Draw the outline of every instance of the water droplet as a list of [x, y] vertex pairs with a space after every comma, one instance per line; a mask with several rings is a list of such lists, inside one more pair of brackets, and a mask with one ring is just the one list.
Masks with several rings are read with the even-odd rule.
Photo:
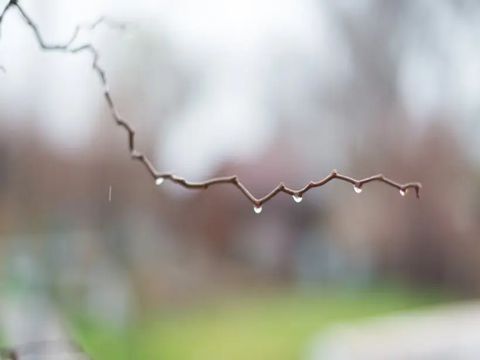
[[400, 189], [400, 191], [399, 191], [401, 196], [405, 196], [406, 194], [406, 190]]
[[254, 208], [253, 208], [255, 213], [258, 214], [260, 214], [262, 211], [262, 207], [260, 206], [254, 206]]
[[299, 203], [303, 200], [302, 196], [298, 194], [293, 194], [295, 195], [292, 195], [293, 200], [297, 203]]
[[164, 182], [164, 178], [163, 177], [159, 177], [155, 179], [155, 183], [158, 187], [160, 185]]
[[354, 188], [353, 186], [355, 193], [360, 194], [362, 192], [362, 188], [358, 186], [354, 185]]

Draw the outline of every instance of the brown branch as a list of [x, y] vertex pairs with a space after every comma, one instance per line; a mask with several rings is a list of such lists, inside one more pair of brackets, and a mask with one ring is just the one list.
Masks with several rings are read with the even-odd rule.
[[18, 0], [11, 0], [0, 15], [0, 25], [5, 14], [10, 8], [15, 7], [32, 30], [41, 49], [45, 51], [54, 51], [74, 54], [83, 53], [90, 53], [92, 60], [92, 69], [97, 75], [102, 86], [105, 100], [112, 118], [116, 124], [126, 132], [128, 149], [132, 159], [141, 162], [158, 186], [166, 180], [188, 189], [206, 189], [212, 186], [222, 184], [234, 185], [254, 206], [255, 212], [260, 213], [261, 206], [281, 192], [293, 196], [296, 202], [300, 202], [303, 195], [311, 189], [323, 186], [333, 180], [339, 180], [353, 184], [356, 193], [361, 193], [363, 185], [375, 181], [384, 183], [399, 190], [403, 197], [409, 189], [414, 189], [418, 199], [420, 195], [421, 183], [415, 182], [400, 184], [380, 174], [363, 179], [357, 179], [343, 175], [334, 170], [322, 180], [310, 182], [300, 189], [292, 189], [281, 183], [265, 196], [257, 198], [249, 191], [236, 175], [209, 179], [203, 182], [192, 182], [171, 173], [160, 173], [153, 165], [149, 158], [138, 150], [135, 145], [136, 132], [127, 120], [123, 119], [118, 112], [110, 92], [105, 71], [99, 64], [99, 51], [90, 43], [74, 46], [73, 45], [82, 28], [93, 29], [102, 23], [115, 27], [124, 28], [123, 26], [113, 22], [107, 22], [105, 16], [88, 25], [77, 25], [69, 41], [63, 44], [49, 44], [45, 42], [37, 26], [23, 8], [19, 5]]

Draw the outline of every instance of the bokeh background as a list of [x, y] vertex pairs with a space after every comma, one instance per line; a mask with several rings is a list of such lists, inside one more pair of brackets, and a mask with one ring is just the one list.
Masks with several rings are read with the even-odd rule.
[[[425, 331], [419, 353], [463, 359], [465, 354], [480, 354], [478, 339], [468, 338], [480, 329], [457, 320], [459, 311], [465, 320], [479, 313], [475, 300], [480, 291], [480, 42], [480, 4], [476, 1], [331, 1], [309, 0], [96, 1], [21, 0], [22, 5], [50, 43], [67, 41], [76, 24], [104, 15], [128, 24], [124, 32], [103, 26], [83, 32], [78, 42], [91, 41], [98, 47], [113, 96], [121, 113], [136, 127], [139, 147], [151, 156], [156, 166], [195, 181], [235, 173], [259, 197], [282, 181], [294, 188], [325, 176], [333, 169], [360, 179], [380, 172], [400, 182], [422, 181], [423, 188], [421, 201], [379, 183], [369, 183], [359, 195], [349, 185], [338, 181], [307, 193], [299, 205], [284, 193], [267, 203], [259, 215], [235, 188], [218, 186], [202, 192], [184, 190], [167, 183], [157, 187], [140, 164], [129, 160], [124, 132], [113, 125], [88, 56], [42, 52], [17, 12], [12, 9], [3, 20], [0, 42], [0, 63], [7, 71], [0, 74], [0, 342], [5, 346], [67, 338], [78, 343], [92, 359], [384, 359], [380, 343], [390, 355], [405, 351], [421, 320]], [[380, 331], [369, 323], [371, 315], [379, 322], [388, 314], [390, 330]], [[429, 311], [441, 313], [442, 323], [423, 319]], [[416, 314], [397, 324], [395, 314]], [[462, 345], [437, 349], [450, 339]]]

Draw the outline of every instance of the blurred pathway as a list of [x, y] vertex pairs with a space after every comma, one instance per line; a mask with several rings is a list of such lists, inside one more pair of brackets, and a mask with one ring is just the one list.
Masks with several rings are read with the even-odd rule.
[[357, 324], [335, 326], [328, 331], [320, 334], [313, 343], [307, 360], [348, 360], [352, 359], [385, 360], [407, 359], [412, 360], [476, 360], [480, 359], [480, 302], [437, 307], [429, 310], [402, 313], [392, 316], [378, 318]]
[[10, 298], [6, 297], [0, 301], [0, 331], [6, 344], [10, 347], [18, 348], [19, 360], [26, 359], [32, 360], [39, 359], [86, 359], [86, 356], [79, 355], [77, 351], [74, 350], [73, 345], [69, 343], [70, 339], [63, 325], [60, 317], [49, 303], [40, 298], [30, 297], [26, 299], [15, 297]]

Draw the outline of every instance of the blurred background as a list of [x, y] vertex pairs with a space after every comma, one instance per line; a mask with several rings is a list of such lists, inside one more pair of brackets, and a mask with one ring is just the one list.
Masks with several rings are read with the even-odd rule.
[[330, 1], [312, 0], [96, 1], [21, 0], [22, 7], [37, 23], [46, 40], [53, 43], [68, 41], [75, 25], [104, 15], [128, 23], [124, 32], [103, 26], [82, 33], [78, 42], [91, 41], [98, 47], [119, 112], [135, 126], [139, 148], [150, 155], [156, 166], [197, 182], [215, 176], [237, 174], [258, 198], [282, 181], [295, 189], [327, 175], [334, 168], [357, 179], [380, 173], [400, 182], [422, 181], [423, 189], [421, 201], [379, 183], [369, 183], [359, 195], [348, 184], [337, 181], [307, 193], [299, 205], [283, 193], [265, 205], [261, 214], [255, 214], [243, 195], [230, 186], [218, 186], [202, 192], [184, 190], [167, 182], [157, 187], [141, 165], [129, 160], [125, 135], [112, 121], [88, 56], [41, 52], [30, 30], [14, 8], [4, 17], [0, 41], [0, 63], [7, 71], [0, 74], [0, 344], [14, 346], [36, 341], [71, 339], [94, 359], [392, 359], [396, 353], [399, 359], [477, 359], [480, 355], [480, 308], [475, 299], [480, 294], [480, 47], [480, 4], [476, 1]]

